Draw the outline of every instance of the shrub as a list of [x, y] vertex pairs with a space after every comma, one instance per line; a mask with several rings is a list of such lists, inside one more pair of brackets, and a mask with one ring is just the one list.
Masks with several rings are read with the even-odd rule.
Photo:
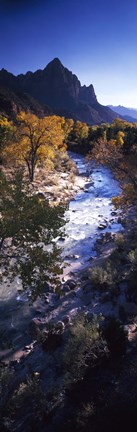
[[127, 300], [130, 302], [134, 302], [137, 303], [137, 269], [133, 269], [135, 270], [131, 270], [129, 277], [128, 286], [126, 293]]
[[90, 278], [95, 288], [99, 288], [101, 290], [112, 287], [115, 285], [117, 277], [117, 270], [113, 268], [112, 269], [112, 265], [109, 261], [102, 267], [96, 266], [89, 270], [90, 276]]
[[137, 249], [133, 250], [131, 250], [128, 255], [129, 260], [132, 265], [136, 265], [137, 263]]
[[77, 427], [81, 428], [79, 429], [82, 430], [86, 430], [86, 427], [88, 423], [90, 418], [95, 415], [95, 408], [93, 403], [92, 402], [88, 403], [84, 403], [81, 407], [81, 408], [77, 413], [76, 417], [76, 421]]
[[122, 233], [118, 233], [115, 238], [115, 242], [118, 248], [118, 250], [124, 250], [125, 248], [126, 243], [125, 240], [124, 235]]
[[46, 393], [43, 391], [39, 377], [40, 376], [37, 376], [32, 378], [28, 377], [27, 381], [25, 382], [20, 383], [18, 387], [14, 392], [11, 397], [9, 407], [10, 411], [10, 415], [14, 417], [15, 414], [16, 418], [21, 414], [23, 409], [23, 416], [25, 423], [27, 417], [29, 420], [30, 425], [33, 424], [34, 420], [37, 421], [41, 421], [43, 417], [47, 417], [49, 410], [49, 406]]
[[108, 322], [107, 322], [103, 332], [105, 338], [107, 342], [108, 348], [111, 354], [115, 357], [125, 354], [126, 350], [126, 336], [123, 327], [122, 327], [120, 322], [114, 316], [109, 318]]
[[102, 337], [99, 327], [99, 322], [95, 315], [92, 320], [88, 321], [84, 315], [82, 315], [74, 320], [73, 325], [70, 330], [69, 339], [67, 344], [65, 350], [63, 357], [64, 366], [66, 373], [66, 381], [70, 384], [77, 381], [82, 380], [88, 368], [93, 368], [102, 357], [102, 355], [106, 354], [106, 346], [105, 342]]
[[2, 417], [5, 412], [7, 416], [7, 406], [9, 399], [11, 388], [13, 387], [14, 375], [14, 369], [9, 366], [1, 366], [0, 369], [0, 417]]

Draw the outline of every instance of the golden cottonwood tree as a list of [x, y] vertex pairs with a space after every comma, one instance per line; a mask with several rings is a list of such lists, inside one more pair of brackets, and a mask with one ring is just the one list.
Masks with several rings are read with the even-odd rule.
[[63, 128], [65, 136], [65, 140], [67, 140], [68, 137], [73, 128], [74, 124], [74, 120], [72, 119], [65, 119], [65, 124], [64, 122]]
[[108, 141], [100, 138], [95, 144], [93, 149], [91, 153], [89, 154], [88, 159], [92, 159], [96, 161], [96, 162], [100, 164], [109, 166], [117, 177], [117, 179], [121, 181], [123, 192], [122, 197], [118, 198], [114, 198], [113, 201], [116, 205], [123, 204], [129, 204], [137, 202], [137, 145], [132, 146], [132, 149], [128, 155], [124, 153], [123, 148], [124, 139], [123, 141], [124, 134], [121, 130], [117, 135], [116, 140], [112, 139]]
[[88, 136], [89, 128], [87, 124], [79, 121], [76, 121], [76, 122], [74, 126], [74, 134], [76, 138], [76, 140], [81, 141], [82, 139], [86, 139]]
[[116, 139], [116, 144], [119, 146], [123, 146], [124, 142], [124, 135], [125, 135], [123, 131], [118, 131]]
[[14, 140], [12, 141], [10, 147], [9, 145], [5, 147], [3, 153], [3, 157], [10, 162], [16, 163], [17, 166], [25, 163], [27, 167], [29, 175], [29, 180], [32, 182], [34, 179], [35, 167], [41, 162], [44, 164], [53, 160], [56, 149], [65, 150], [64, 137], [64, 132], [63, 127], [65, 123], [65, 119], [58, 116], [48, 116], [43, 118], [39, 118], [35, 115], [30, 113], [20, 112], [17, 117], [17, 124], [14, 136]]

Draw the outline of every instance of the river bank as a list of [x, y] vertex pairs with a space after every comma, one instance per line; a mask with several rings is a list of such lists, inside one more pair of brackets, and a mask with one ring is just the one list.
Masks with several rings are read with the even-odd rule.
[[[32, 304], [26, 292], [22, 292], [21, 281], [17, 279], [9, 285], [5, 283], [1, 289], [1, 301], [0, 308], [2, 320], [1, 321], [1, 327], [5, 329], [1, 331], [1, 339], [5, 338], [2, 346], [3, 348], [0, 353], [1, 357], [4, 361], [18, 360], [25, 355], [23, 350], [25, 345], [32, 342], [29, 327], [31, 321], [35, 322], [35, 326], [39, 328], [39, 325], [44, 327], [48, 322], [62, 320], [65, 315], [68, 315], [68, 320], [80, 311], [92, 311], [95, 313], [105, 313], [109, 314], [114, 309], [109, 302], [106, 307], [101, 304], [98, 294], [95, 294], [91, 287], [87, 288], [82, 280], [89, 267], [97, 266], [99, 262], [98, 255], [101, 255], [100, 264], [105, 259], [107, 250], [107, 256], [115, 247], [114, 240], [116, 232], [122, 229], [121, 221], [119, 212], [115, 211], [111, 203], [111, 197], [115, 194], [119, 194], [119, 186], [109, 171], [101, 167], [97, 168], [85, 162], [84, 156], [74, 154], [69, 154], [72, 158], [71, 163], [67, 160], [67, 170], [70, 163], [70, 172], [56, 171], [54, 175], [49, 172], [46, 178], [42, 171], [37, 170], [32, 190], [50, 201], [51, 205], [55, 205], [58, 203], [67, 203], [67, 207], [65, 215], [66, 222], [64, 236], [56, 239], [56, 244], [62, 248], [63, 272], [60, 284], [60, 293], [59, 298], [50, 288], [45, 293], [45, 297], [39, 298]], [[86, 284], [91, 285], [90, 280], [88, 283], [88, 274]], [[8, 342], [6, 347], [6, 341], [8, 337]]]
[[[66, 192], [62, 190], [67, 187], [72, 201], [67, 206], [65, 215], [66, 221], [64, 237], [54, 239], [62, 248], [62, 255], [65, 268], [60, 283], [60, 289], [58, 293], [51, 291], [50, 286], [46, 287], [43, 296], [31, 304], [20, 290], [20, 285], [14, 284], [14, 295], [11, 285], [9, 288], [11, 296], [1, 302], [1, 319], [3, 330], [12, 342], [12, 346], [3, 347], [1, 354], [1, 370], [9, 384], [9, 388], [4, 384], [2, 407], [5, 416], [11, 415], [11, 423], [4, 420], [8, 432], [29, 432], [34, 430], [43, 432], [64, 431], [64, 425], [67, 419], [69, 431], [69, 421], [74, 409], [81, 409], [81, 405], [72, 398], [78, 397], [75, 387], [70, 390], [71, 398], [67, 396], [66, 376], [62, 367], [62, 356], [71, 328], [75, 330], [76, 320], [81, 316], [89, 322], [96, 316], [101, 331], [111, 318], [115, 317], [116, 326], [114, 330], [119, 328], [119, 333], [111, 332], [111, 339], [112, 352], [115, 356], [114, 349], [121, 347], [126, 334], [127, 351], [123, 350], [120, 365], [111, 359], [107, 360], [108, 351], [106, 350], [105, 362], [88, 377], [86, 383], [86, 390], [97, 405], [101, 402], [103, 409], [109, 394], [110, 400], [115, 401], [115, 395], [126, 393], [125, 378], [132, 393], [133, 376], [128, 377], [128, 370], [136, 355], [136, 344], [137, 326], [136, 322], [137, 310], [137, 302], [128, 297], [129, 274], [131, 266], [129, 259], [131, 243], [135, 237], [136, 217], [136, 210], [132, 208], [126, 218], [112, 207], [111, 200], [114, 193], [119, 193], [119, 188], [110, 172], [101, 168], [90, 169], [81, 157], [76, 155], [77, 167], [79, 171], [70, 183], [68, 173], [57, 173], [60, 190], [60, 202], [67, 199]], [[45, 185], [37, 182], [34, 186], [38, 193], [50, 198], [51, 204], [55, 205], [55, 185]], [[25, 398], [24, 389], [29, 395], [29, 407], [31, 400], [35, 397], [37, 401], [35, 412], [37, 420], [34, 427], [34, 422], [32, 414], [27, 406], [26, 399], [17, 399], [17, 413], [19, 405], [19, 415], [15, 412], [16, 396]], [[15, 393], [13, 400], [14, 409], [9, 410], [9, 402], [12, 392]], [[41, 400], [41, 390], [39, 390], [39, 382], [46, 395], [46, 399]], [[103, 390], [102, 403], [98, 395], [100, 385]], [[83, 384], [80, 384], [80, 394], [83, 399]], [[97, 425], [97, 419], [95, 415], [95, 422]], [[99, 430], [95, 427], [95, 432]], [[29, 390], [31, 386], [33, 390]]]

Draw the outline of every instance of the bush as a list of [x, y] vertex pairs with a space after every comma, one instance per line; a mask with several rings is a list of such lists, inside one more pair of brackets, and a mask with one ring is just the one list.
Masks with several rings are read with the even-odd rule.
[[76, 421], [77, 427], [81, 428], [79, 430], [83, 431], [83, 427], [85, 431], [88, 424], [89, 420], [93, 415], [94, 417], [95, 412], [95, 408], [93, 403], [91, 402], [89, 403], [84, 403], [81, 407], [81, 408], [77, 413], [76, 417]]
[[136, 265], [137, 265], [137, 249], [133, 250], [131, 250], [128, 255], [129, 260], [130, 262], [133, 266]]
[[78, 173], [78, 170], [75, 163], [71, 160], [66, 152], [56, 152], [54, 162], [54, 166], [55, 170], [63, 172], [68, 171], [72, 172], [74, 175]]
[[129, 277], [128, 286], [126, 293], [126, 297], [129, 302], [135, 302], [137, 305], [137, 269], [134, 269], [133, 271], [132, 269]]
[[126, 350], [126, 336], [124, 330], [119, 321], [114, 317], [110, 317], [104, 329], [104, 331], [103, 333], [105, 338], [107, 342], [108, 348], [111, 354], [115, 357], [125, 354]]
[[94, 367], [106, 353], [106, 346], [105, 342], [102, 337], [99, 327], [99, 321], [94, 315], [92, 320], [89, 322], [85, 316], [81, 315], [81, 316], [75, 319], [71, 328], [68, 342], [66, 346], [63, 358], [64, 367], [66, 372], [66, 379], [69, 384], [82, 380], [88, 368]]
[[122, 233], [118, 233], [115, 238], [115, 242], [118, 248], [119, 251], [120, 249], [120, 251], [125, 249], [126, 242], [125, 241], [124, 235]]
[[90, 276], [90, 278], [92, 282], [95, 287], [101, 290], [114, 287], [117, 279], [117, 270], [113, 268], [112, 269], [112, 265], [109, 261], [102, 267], [96, 266], [89, 270]]
[[43, 400], [44, 394], [41, 388], [39, 378], [28, 378], [27, 382], [25, 384], [23, 381], [15, 391], [12, 397], [11, 403], [11, 407], [16, 405], [16, 409], [20, 409], [23, 405], [27, 410], [28, 405], [32, 405], [33, 409], [39, 411], [40, 408], [43, 407]]

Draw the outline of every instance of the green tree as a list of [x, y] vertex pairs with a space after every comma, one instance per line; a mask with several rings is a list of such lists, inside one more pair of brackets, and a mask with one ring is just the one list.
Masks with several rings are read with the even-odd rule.
[[[17, 273], [21, 278], [24, 289], [28, 287], [34, 290], [34, 295], [42, 290], [46, 281], [50, 281], [54, 284], [57, 278], [57, 275], [61, 272], [59, 262], [59, 251], [52, 240], [58, 235], [60, 227], [65, 223], [63, 222], [64, 207], [50, 207], [48, 203], [37, 194], [33, 195], [29, 193], [29, 189], [24, 185], [22, 178], [22, 172], [18, 171], [13, 179], [8, 180], [1, 171], [0, 176], [0, 250], [3, 273], [10, 279]], [[14, 265], [10, 262], [14, 260]], [[8, 241], [10, 237], [10, 243]]]
[[0, 116], [0, 159], [2, 162], [2, 152], [4, 148], [12, 138], [13, 137], [14, 129], [13, 123], [9, 121], [6, 117], [2, 116]]
[[64, 362], [64, 366], [66, 371], [66, 382], [69, 384], [82, 380], [88, 368], [93, 368], [102, 358], [102, 356], [106, 355], [106, 344], [101, 334], [99, 326], [99, 320], [95, 315], [90, 319], [82, 314], [80, 316], [76, 317], [71, 328], [70, 329], [69, 338], [65, 349], [63, 358]]

